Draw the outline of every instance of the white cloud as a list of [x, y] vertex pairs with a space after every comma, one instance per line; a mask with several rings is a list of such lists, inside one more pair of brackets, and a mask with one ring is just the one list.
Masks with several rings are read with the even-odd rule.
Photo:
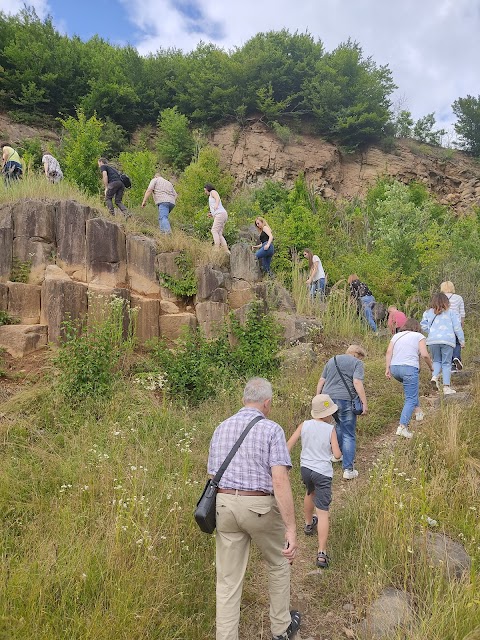
[[[469, 94], [478, 95], [480, 88], [480, 11], [477, 0], [400, 0], [394, 2], [382, 0], [281, 0], [244, 0], [240, 2], [211, 0], [132, 0], [121, 0], [133, 24], [145, 35], [135, 43], [142, 54], [162, 48], [175, 47], [187, 51], [193, 49], [200, 40], [211, 41], [227, 49], [242, 45], [257, 32], [285, 28], [302, 31], [308, 30], [315, 38], [320, 38], [329, 51], [350, 37], [361, 44], [365, 55], [371, 55], [377, 64], [388, 64], [399, 87], [396, 97], [403, 96], [415, 119], [435, 110], [437, 120], [448, 124], [454, 120], [451, 110], [453, 99]], [[187, 18], [185, 14], [189, 7], [192, 18]]]
[[[24, 0], [0, 0], [0, 11], [1, 11], [7, 14], [15, 14], [22, 10], [25, 4]], [[48, 0], [28, 0], [26, 3], [29, 6], [33, 6], [37, 14], [41, 19], [45, 18], [48, 14], [50, 9], [48, 4]]]

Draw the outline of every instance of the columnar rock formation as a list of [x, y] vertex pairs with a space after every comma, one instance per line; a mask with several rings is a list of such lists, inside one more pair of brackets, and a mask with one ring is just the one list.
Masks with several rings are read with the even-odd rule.
[[[197, 268], [198, 294], [191, 299], [179, 298], [158, 281], [157, 273], [166, 273], [175, 278], [182, 276], [175, 260], [179, 252], [162, 252], [152, 238], [126, 233], [120, 224], [99, 216], [97, 212], [74, 201], [53, 202], [26, 200], [0, 206], [0, 309], [14, 317], [20, 324], [0, 327], [0, 345], [15, 356], [21, 356], [51, 342], [61, 341], [65, 319], [79, 320], [98, 317], [112, 294], [125, 298], [129, 306], [138, 308], [137, 335], [140, 342], [160, 336], [172, 342], [179, 337], [184, 327], [201, 327], [208, 339], [217, 335], [231, 310], [242, 321], [253, 299], [267, 300], [268, 287], [262, 282], [258, 264], [247, 244], [234, 245], [231, 252], [230, 269], [208, 265]], [[275, 300], [277, 308], [295, 310], [285, 291], [280, 297], [277, 290]], [[20, 269], [28, 282], [14, 282]]]

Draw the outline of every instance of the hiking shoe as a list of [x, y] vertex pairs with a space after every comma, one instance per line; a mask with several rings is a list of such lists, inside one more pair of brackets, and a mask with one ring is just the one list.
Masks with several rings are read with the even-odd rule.
[[331, 458], [331, 462], [334, 463], [341, 462], [343, 459], [343, 455], [342, 455], [338, 458], [337, 458], [332, 454]]
[[357, 478], [359, 474], [357, 470], [353, 469], [345, 469], [343, 473], [343, 479], [350, 480]]
[[463, 364], [459, 358], [455, 357], [456, 358], [453, 358], [452, 364], [454, 365], [457, 371], [461, 371], [463, 368]]
[[312, 523], [310, 524], [305, 524], [304, 527], [304, 533], [306, 536], [310, 536], [314, 534], [317, 527], [318, 522], [318, 518], [315, 514], [312, 519]]
[[329, 558], [328, 556], [325, 552], [321, 551], [323, 552], [318, 552], [316, 562], [316, 567], [324, 569], [328, 568], [329, 564]]
[[433, 375], [431, 379], [431, 383], [436, 389], [440, 390], [440, 385], [438, 380], [438, 376]]
[[289, 640], [295, 636], [300, 627], [301, 623], [301, 614], [295, 610], [290, 611], [291, 619], [291, 623], [283, 634], [274, 636], [273, 635], [272, 640]]
[[423, 411], [421, 410], [419, 410], [419, 411], [415, 413], [415, 417], [416, 421], [421, 421], [424, 419], [425, 415]]
[[449, 395], [454, 394], [457, 392], [448, 385], [444, 385], [443, 388], [443, 394], [445, 395]]
[[396, 435], [405, 437], [405, 438], [409, 439], [413, 437], [413, 433], [405, 426], [400, 424], [396, 431]]

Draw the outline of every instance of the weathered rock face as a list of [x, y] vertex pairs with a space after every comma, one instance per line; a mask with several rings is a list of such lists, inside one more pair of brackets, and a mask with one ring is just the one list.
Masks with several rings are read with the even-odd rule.
[[[221, 271], [214, 269], [211, 266], [208, 265], [197, 268], [196, 273], [198, 283], [197, 288], [197, 301], [200, 302], [211, 298], [215, 291], [217, 291], [224, 284], [224, 275]], [[219, 297], [218, 292], [216, 297]]]
[[86, 243], [87, 281], [114, 287], [125, 284], [127, 275], [126, 258], [126, 238], [120, 226], [103, 218], [88, 219], [86, 225]]
[[29, 325], [32, 324], [38, 324], [40, 320], [41, 287], [37, 285], [33, 285], [11, 282], [8, 285], [8, 314], [17, 319], [20, 323]]
[[160, 315], [160, 333], [161, 337], [166, 339], [167, 341], [172, 342], [178, 339], [181, 335], [185, 328], [190, 329], [194, 329], [197, 325], [197, 320], [195, 314], [186, 312], [177, 314], [167, 315]]
[[128, 235], [126, 245], [128, 269], [128, 281], [131, 289], [140, 294], [145, 295], [160, 294], [160, 287], [156, 279], [155, 266], [157, 250], [155, 241], [148, 237], [136, 235]]
[[461, 543], [453, 540], [444, 534], [427, 531], [425, 536], [416, 538], [416, 546], [427, 555], [429, 565], [443, 569], [450, 580], [456, 579], [459, 580], [469, 574], [471, 566], [472, 560]]
[[0, 344], [9, 354], [15, 358], [20, 358], [33, 352], [38, 350], [47, 345], [47, 326], [38, 324], [31, 325], [14, 325], [0, 326]]
[[207, 301], [198, 303], [195, 308], [197, 319], [199, 324], [207, 338], [210, 339], [218, 336], [222, 331], [229, 309], [226, 303]]
[[365, 195], [367, 189], [378, 177], [387, 174], [405, 183], [415, 180], [422, 182], [444, 203], [452, 206], [458, 211], [464, 211], [477, 204], [480, 197], [480, 168], [465, 153], [419, 145], [411, 140], [397, 140], [395, 148], [390, 153], [374, 147], [352, 154], [342, 154], [336, 146], [318, 137], [303, 135], [297, 135], [292, 143], [285, 146], [265, 124], [258, 122], [244, 128], [238, 137], [238, 127], [234, 124], [224, 126], [212, 134], [211, 143], [219, 149], [223, 161], [235, 177], [237, 185], [251, 184], [260, 185], [270, 178], [291, 187], [299, 174], [303, 172], [316, 193], [328, 199], [351, 198]]
[[0, 283], [0, 311], [8, 311], [8, 285]]
[[42, 285], [42, 294], [41, 323], [48, 326], [48, 338], [50, 342], [58, 342], [64, 336], [63, 322], [68, 317], [74, 321], [80, 320], [86, 315], [88, 307], [87, 290], [87, 285], [83, 283], [73, 281], [69, 279], [52, 278], [46, 277]]
[[256, 282], [261, 279], [261, 274], [258, 262], [248, 245], [243, 243], [236, 243], [231, 247], [230, 264], [230, 270], [232, 278], [246, 281], [252, 283]]
[[131, 298], [130, 291], [125, 288], [118, 288], [108, 287], [101, 285], [97, 285], [90, 283], [88, 286], [87, 297], [88, 295], [88, 323], [90, 327], [92, 323], [99, 323], [105, 318], [108, 308], [113, 296], [123, 299], [125, 303], [123, 311], [123, 335], [126, 337], [128, 333], [130, 319], [128, 311], [131, 305]]
[[157, 299], [153, 299], [133, 294], [131, 296], [131, 306], [138, 309], [137, 322], [137, 337], [140, 343], [144, 343], [147, 340], [160, 337], [160, 301]]
[[357, 636], [363, 640], [389, 639], [395, 636], [396, 631], [400, 628], [406, 629], [413, 623], [414, 619], [413, 612], [409, 603], [409, 599], [407, 594], [392, 587], [387, 587], [382, 592], [377, 600], [368, 608], [366, 619], [356, 626], [356, 630]]
[[292, 344], [298, 342], [307, 342], [309, 331], [312, 329], [316, 329], [320, 330], [322, 328], [319, 322], [310, 318], [282, 311], [273, 312], [276, 320], [283, 328], [284, 332], [284, 342], [287, 344]]
[[22, 263], [31, 263], [30, 272], [28, 280], [29, 284], [39, 284], [43, 283], [44, 273], [47, 265], [55, 263], [55, 208], [53, 203], [49, 203], [27, 200], [16, 202], [12, 210], [12, 217], [14, 233], [13, 242], [13, 257]]
[[10, 279], [12, 265], [13, 249], [13, 232], [11, 206], [9, 205], [1, 205], [0, 208], [0, 282], [5, 282]]
[[73, 201], [60, 201], [56, 208], [55, 225], [56, 247], [56, 264], [75, 280], [86, 281], [86, 221], [97, 215], [90, 208]]

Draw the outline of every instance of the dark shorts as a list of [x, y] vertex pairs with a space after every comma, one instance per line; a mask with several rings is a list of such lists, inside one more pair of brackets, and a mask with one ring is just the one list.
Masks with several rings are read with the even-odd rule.
[[305, 467], [301, 467], [301, 474], [302, 480], [306, 487], [308, 495], [314, 494], [314, 503], [317, 509], [328, 512], [332, 497], [332, 479], [316, 472]]

